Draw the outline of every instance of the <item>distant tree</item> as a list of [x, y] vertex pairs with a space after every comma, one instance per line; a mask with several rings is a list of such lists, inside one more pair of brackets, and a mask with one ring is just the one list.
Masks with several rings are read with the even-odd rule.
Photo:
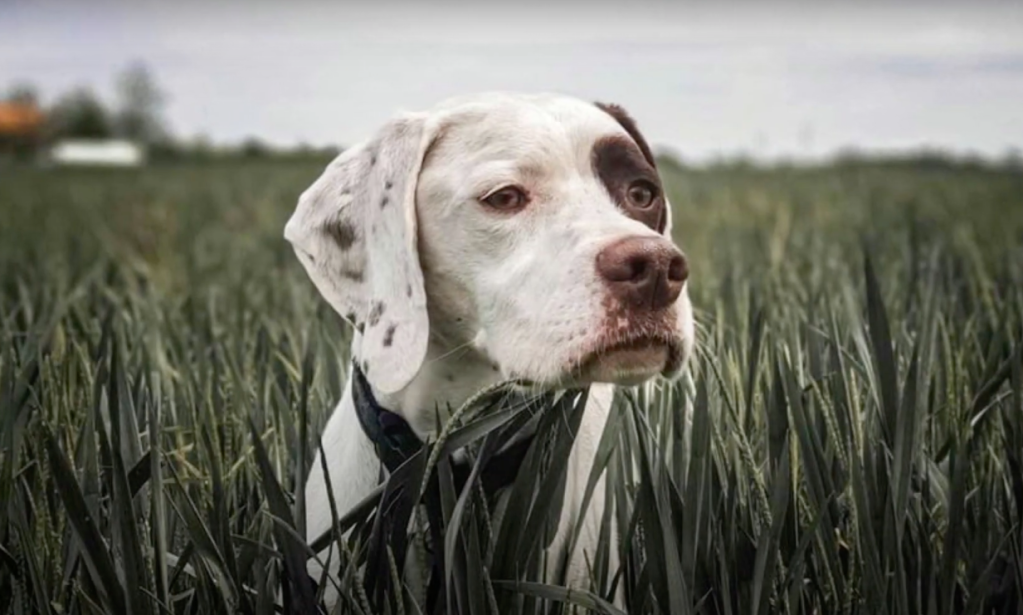
[[188, 150], [193, 157], [201, 159], [207, 159], [212, 158], [216, 154], [215, 147], [211, 138], [208, 134], [200, 133], [195, 135], [187, 146]]
[[118, 106], [114, 122], [116, 133], [120, 136], [141, 143], [149, 145], [166, 140], [167, 132], [161, 114], [165, 98], [148, 67], [142, 63], [135, 63], [123, 71], [117, 78], [116, 87], [118, 99]]
[[1015, 171], [1019, 171], [1023, 170], [1023, 151], [1018, 147], [1009, 147], [1006, 151], [1001, 160], [1002, 165], [1006, 170]]
[[252, 136], [245, 139], [241, 144], [239, 149], [241, 156], [249, 158], [261, 158], [270, 155], [270, 150], [266, 143], [256, 137]]
[[109, 138], [112, 134], [112, 125], [108, 112], [96, 95], [90, 89], [82, 87], [74, 90], [60, 97], [49, 112], [50, 131], [52, 138]]
[[39, 99], [37, 91], [35, 87], [28, 83], [17, 83], [9, 88], [8, 92], [5, 98], [6, 102], [21, 105], [33, 107], [38, 107], [39, 103]]

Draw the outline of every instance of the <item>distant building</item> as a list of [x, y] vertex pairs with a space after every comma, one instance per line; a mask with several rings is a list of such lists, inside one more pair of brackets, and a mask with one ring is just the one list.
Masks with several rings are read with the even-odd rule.
[[0, 158], [13, 157], [27, 158], [31, 157], [41, 143], [45, 116], [35, 104], [19, 102], [0, 102]]
[[8, 102], [0, 102], [0, 135], [15, 135], [20, 136], [38, 134], [41, 130], [44, 119], [44, 115], [35, 104]]
[[129, 140], [66, 140], [56, 143], [50, 151], [50, 159], [54, 164], [69, 166], [95, 166], [136, 167], [142, 165], [145, 161], [145, 152], [140, 146], [130, 141]]

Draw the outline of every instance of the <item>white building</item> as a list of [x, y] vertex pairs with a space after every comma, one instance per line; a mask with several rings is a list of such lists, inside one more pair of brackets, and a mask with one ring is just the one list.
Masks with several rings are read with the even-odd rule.
[[127, 140], [66, 140], [58, 142], [51, 150], [50, 157], [54, 164], [69, 166], [101, 166], [124, 167], [137, 167], [145, 162], [145, 153], [139, 145]]

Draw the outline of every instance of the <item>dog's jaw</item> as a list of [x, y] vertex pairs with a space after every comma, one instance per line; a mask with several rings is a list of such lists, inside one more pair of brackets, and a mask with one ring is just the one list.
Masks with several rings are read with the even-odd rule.
[[437, 339], [431, 339], [426, 358], [420, 370], [409, 384], [398, 393], [380, 395], [374, 391], [383, 405], [392, 411], [401, 414], [420, 438], [425, 439], [435, 436], [454, 411], [479, 391], [505, 379], [499, 368], [474, 348], [465, 346], [452, 348]]

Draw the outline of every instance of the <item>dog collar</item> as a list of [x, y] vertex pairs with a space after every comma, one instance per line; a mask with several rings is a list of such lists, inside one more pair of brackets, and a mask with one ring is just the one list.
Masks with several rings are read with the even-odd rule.
[[405, 420], [399, 415], [382, 407], [377, 401], [365, 376], [357, 362], [353, 362], [351, 374], [353, 385], [353, 399], [359, 422], [364, 432], [373, 444], [378, 457], [389, 472], [393, 472], [421, 448], [422, 443]]
[[[353, 399], [358, 419], [363, 431], [373, 444], [378, 458], [390, 474], [422, 448], [423, 444], [405, 419], [396, 413], [384, 408], [378, 403], [364, 374], [358, 363], [353, 361], [351, 376], [353, 384]], [[532, 434], [509, 445], [490, 459], [482, 469], [480, 479], [485, 493], [489, 495], [513, 482], [534, 438]], [[462, 490], [472, 470], [471, 463], [451, 459], [451, 467], [456, 489]]]

